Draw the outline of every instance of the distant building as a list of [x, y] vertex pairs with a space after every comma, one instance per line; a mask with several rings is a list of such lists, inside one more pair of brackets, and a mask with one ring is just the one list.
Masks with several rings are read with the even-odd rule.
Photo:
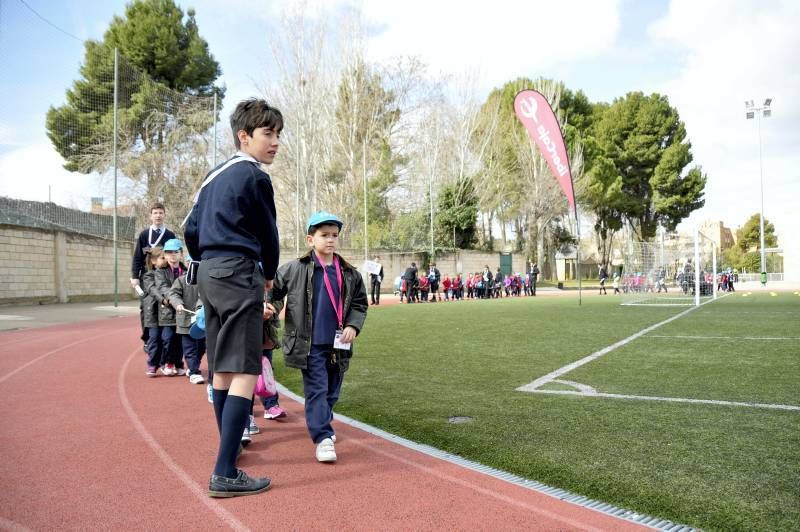
[[704, 221], [699, 227], [700, 232], [709, 238], [713, 240], [720, 250], [722, 252], [736, 245], [736, 241], [733, 232], [720, 221]]
[[[90, 199], [91, 203], [90, 211], [92, 214], [113, 215], [114, 210], [113, 207], [103, 208], [104, 198], [102, 197], [93, 197]], [[127, 204], [117, 205], [117, 216], [133, 217], [137, 217], [137, 211], [135, 206]]]

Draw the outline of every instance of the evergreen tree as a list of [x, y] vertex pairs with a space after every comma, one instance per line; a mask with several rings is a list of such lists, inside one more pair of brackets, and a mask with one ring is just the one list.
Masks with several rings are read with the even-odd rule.
[[[608, 197], [619, 199], [619, 203], [612, 205], [631, 225], [638, 237], [643, 240], [654, 238], [658, 224], [672, 230], [693, 211], [704, 205], [703, 194], [707, 178], [698, 166], [691, 167], [687, 172], [683, 172], [693, 160], [684, 125], [675, 109], [670, 106], [666, 97], [656, 94], [646, 96], [640, 92], [634, 92], [614, 101], [595, 125], [598, 154], [596, 178], [607, 185], [603, 192]], [[622, 194], [615, 193], [618, 188]]]
[[[126, 7], [125, 17], [114, 17], [101, 42], [89, 40], [85, 43], [85, 58], [80, 70], [81, 76], [67, 92], [67, 102], [59, 107], [51, 107], [47, 114], [46, 126], [49, 137], [58, 151], [66, 160], [65, 169], [82, 172], [104, 171], [111, 166], [111, 158], [108, 154], [113, 125], [114, 51], [117, 47], [122, 64], [135, 67], [151, 79], [120, 69], [118, 84], [118, 123], [128, 146], [138, 146], [140, 163], [132, 163], [127, 172], [132, 178], [138, 171], [145, 178], [149, 197], [154, 195], [151, 190], [154, 180], [163, 179], [163, 161], [145, 157], [166, 142], [170, 126], [175, 123], [181, 96], [211, 96], [216, 91], [221, 97], [224, 92], [212, 85], [221, 73], [220, 67], [209, 51], [207, 43], [199, 34], [193, 10], [189, 10], [186, 19], [182, 10], [171, 0], [135, 0]], [[204, 131], [212, 125], [206, 117], [195, 122], [182, 116], [181, 121], [189, 125], [191, 131]]]
[[[747, 220], [743, 226], [736, 231], [737, 239], [737, 245], [742, 252], [747, 252], [753, 249], [758, 250], [760, 247], [760, 213], [755, 213]], [[764, 235], [765, 247], [776, 247], [778, 243], [774, 225], [765, 218], [764, 221]]]

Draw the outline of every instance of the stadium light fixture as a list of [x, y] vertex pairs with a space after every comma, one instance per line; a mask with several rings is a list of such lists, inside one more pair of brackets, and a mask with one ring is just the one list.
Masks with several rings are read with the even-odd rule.
[[771, 116], [771, 108], [772, 98], [769, 97], [764, 100], [763, 106], [756, 107], [751, 99], [745, 102], [746, 108], [746, 119], [756, 119], [757, 125], [759, 153], [759, 166], [761, 197], [760, 226], [761, 276], [761, 283], [765, 286], [767, 278], [766, 269], [765, 245], [764, 222], [763, 166], [762, 155], [761, 130], [760, 126], [762, 115], [765, 119]]

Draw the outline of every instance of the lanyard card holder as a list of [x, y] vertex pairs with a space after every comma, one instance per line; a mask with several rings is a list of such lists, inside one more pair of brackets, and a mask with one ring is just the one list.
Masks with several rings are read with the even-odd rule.
[[343, 333], [343, 329], [337, 329], [334, 338], [334, 343], [333, 345], [334, 349], [349, 351], [351, 348], [351, 343], [344, 343], [340, 340]]

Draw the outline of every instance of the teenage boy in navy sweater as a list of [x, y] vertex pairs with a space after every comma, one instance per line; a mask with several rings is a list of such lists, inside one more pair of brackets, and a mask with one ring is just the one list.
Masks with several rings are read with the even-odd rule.
[[217, 461], [210, 479], [208, 494], [212, 497], [230, 497], [260, 493], [270, 488], [270, 479], [250, 477], [235, 464], [244, 428], [248, 425], [252, 394], [261, 368], [264, 292], [272, 287], [279, 260], [279, 245], [273, 189], [269, 175], [262, 170], [260, 164], [272, 164], [278, 149], [283, 120], [281, 113], [263, 100], [249, 99], [238, 104], [230, 119], [237, 154], [211, 172], [203, 182], [195, 204], [186, 221], [185, 236], [190, 256], [201, 259], [197, 279], [200, 295], [204, 305], [208, 363], [214, 374], [212, 396], [220, 438]]
[[305, 414], [308, 431], [316, 447], [316, 459], [321, 462], [335, 462], [337, 458], [334, 445], [336, 437], [331, 424], [333, 420], [333, 408], [338, 400], [344, 375], [353, 354], [352, 343], [363, 328], [368, 307], [366, 291], [361, 274], [335, 252], [342, 223], [336, 215], [323, 211], [311, 216], [308, 222], [306, 241], [310, 249], [307, 254], [282, 266], [278, 271], [272, 293], [273, 302], [267, 305], [268, 312], [280, 313], [283, 299], [287, 297], [284, 333], [282, 347], [286, 366], [302, 369], [305, 400]]

